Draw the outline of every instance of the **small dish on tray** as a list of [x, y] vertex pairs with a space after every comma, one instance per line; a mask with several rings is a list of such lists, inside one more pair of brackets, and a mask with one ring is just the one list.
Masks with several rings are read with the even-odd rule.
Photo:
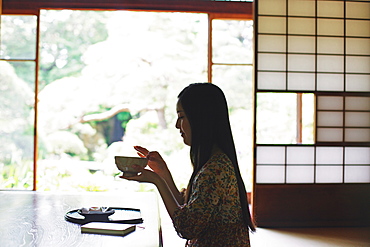
[[84, 216], [86, 220], [91, 221], [107, 221], [109, 216], [115, 213], [115, 210], [108, 207], [92, 207], [88, 208], [82, 208], [77, 211], [80, 215]]
[[65, 219], [70, 222], [80, 224], [85, 224], [91, 222], [110, 222], [114, 223], [135, 224], [139, 224], [144, 222], [142, 218], [140, 209], [132, 208], [111, 207], [107, 207], [107, 209], [100, 212], [86, 213], [82, 212], [90, 208], [86, 208], [82, 211], [83, 208], [76, 209], [69, 211], [65, 214]]
[[97, 215], [104, 215], [108, 216], [113, 214], [115, 212], [114, 209], [112, 209], [108, 207], [91, 207], [89, 208], [82, 208], [77, 211], [80, 214], [84, 216]]

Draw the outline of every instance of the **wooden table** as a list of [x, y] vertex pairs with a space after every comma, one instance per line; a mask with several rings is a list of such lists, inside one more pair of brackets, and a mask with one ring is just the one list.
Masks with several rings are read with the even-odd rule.
[[[97, 246], [154, 247], [162, 246], [159, 212], [157, 198], [156, 194], [151, 192], [121, 193], [92, 192], [82, 193], [76, 193], [34, 192], [0, 191], [0, 246], [8, 247], [27, 246], [58, 246], [69, 247], [84, 246], [93, 247]], [[67, 212], [79, 208], [92, 206], [99, 206], [139, 208], [144, 222], [138, 225], [136, 231], [125, 236], [114, 236], [91, 234], [81, 234], [80, 225], [66, 221], [64, 217]]]

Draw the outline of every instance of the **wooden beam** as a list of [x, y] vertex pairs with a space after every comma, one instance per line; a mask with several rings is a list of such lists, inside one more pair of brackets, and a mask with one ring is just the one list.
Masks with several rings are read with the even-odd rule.
[[126, 10], [157, 11], [171, 11], [203, 13], [226, 13], [233, 14], [240, 17], [252, 17], [252, 2], [217, 1], [187, 0], [118, 0], [81, 0], [79, 1], [71, 0], [3, 0], [3, 14], [37, 14], [38, 9], [64, 9], [87, 10]]

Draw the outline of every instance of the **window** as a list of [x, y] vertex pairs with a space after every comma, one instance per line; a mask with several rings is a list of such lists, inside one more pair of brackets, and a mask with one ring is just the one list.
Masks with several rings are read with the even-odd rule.
[[[115, 184], [99, 174], [107, 172], [98, 167], [98, 163], [105, 163], [106, 167], [112, 167], [113, 162], [104, 161], [103, 156], [107, 157], [105, 148], [116, 141], [115, 137], [108, 134], [118, 121], [121, 132], [130, 127], [131, 135], [125, 135], [125, 145], [117, 145], [113, 148], [123, 149], [126, 155], [127, 147], [131, 150], [132, 145], [137, 145], [135, 139], [137, 135], [153, 135], [151, 139], [141, 145], [165, 150], [163, 155], [169, 155], [169, 151], [151, 142], [164, 136], [176, 140], [176, 133], [169, 131], [174, 118], [171, 114], [171, 103], [174, 99], [167, 99], [168, 90], [179, 92], [182, 87], [195, 77], [202, 81], [213, 80], [218, 83], [232, 94], [238, 91], [235, 84], [225, 84], [220, 77], [226, 74], [239, 79], [245, 72], [247, 78], [241, 78], [243, 83], [251, 83], [251, 62], [217, 60], [211, 69], [217, 72], [207, 79], [207, 55], [208, 29], [208, 20], [218, 19], [204, 14], [118, 11], [104, 12], [84, 11], [62, 10], [64, 11], [41, 10], [39, 17], [39, 25], [32, 34], [36, 41], [38, 27], [40, 32], [40, 61], [33, 59], [39, 68], [38, 72], [37, 109], [37, 143], [32, 139], [31, 147], [37, 148], [35, 155], [30, 155], [35, 159], [25, 171], [26, 176], [20, 179], [30, 185], [24, 186], [20, 182], [15, 186], [8, 186], [4, 188], [32, 189], [32, 172], [38, 180], [37, 189], [50, 190], [67, 185], [78, 190], [106, 190], [105, 184]], [[142, 42], [142, 49], [138, 50], [141, 56], [132, 57], [133, 49], [119, 52], [113, 42], [104, 44], [109, 39], [109, 35], [133, 36], [139, 34], [144, 35], [148, 33], [138, 31], [146, 30], [145, 23], [148, 19], [164, 23], [170, 19], [193, 24], [176, 26], [172, 22], [168, 29], [149, 33], [149, 37], [142, 36], [138, 39], [124, 39], [120, 40], [128, 47], [137, 46], [138, 40]], [[235, 30], [243, 24], [252, 33], [251, 21], [222, 20], [214, 20], [216, 29], [230, 36], [230, 40], [235, 43], [234, 51], [246, 49], [245, 44], [251, 41], [251, 35], [227, 32], [226, 27]], [[145, 21], [136, 21], [138, 25], [126, 30], [120, 29], [121, 34], [108, 33], [102, 29], [102, 25], [109, 25], [107, 15], [112, 16], [122, 23], [131, 18], [140, 18]], [[76, 34], [80, 30], [78, 23], [72, 30], [64, 21], [83, 18], [81, 13], [88, 13], [91, 19], [96, 19], [100, 22], [90, 27], [86, 36]], [[128, 101], [122, 102], [122, 98], [144, 98], [137, 94], [156, 95], [152, 100], [155, 104], [137, 101], [127, 112]], [[74, 53], [67, 41], [68, 35], [77, 36], [80, 51], [85, 50], [84, 56]], [[115, 93], [103, 91], [116, 80], [131, 82], [131, 87], [115, 86]], [[112, 121], [100, 121], [101, 114], [117, 110], [117, 103], [123, 103]], [[100, 138], [100, 150], [89, 150], [87, 139]], [[172, 31], [188, 35], [187, 27], [190, 27], [192, 37], [180, 36], [167, 37], [162, 45], [163, 37]], [[232, 108], [236, 113], [235, 126], [246, 107], [236, 104]], [[136, 77], [126, 73], [118, 73], [124, 66], [137, 65], [137, 68], [131, 67], [136, 73]], [[174, 142], [175, 152], [188, 160], [188, 152], [181, 152], [182, 144]], [[183, 50], [189, 53], [188, 47], [192, 47], [194, 56], [187, 57], [173, 52]], [[141, 86], [136, 81], [144, 81], [150, 83], [150, 87], [143, 90], [134, 90]], [[166, 57], [158, 49], [156, 53], [146, 53], [165, 46]], [[149, 119], [161, 119], [163, 107], [166, 122], [154, 121]], [[93, 76], [97, 68], [104, 71], [104, 75]], [[166, 60], [178, 61], [171, 64], [171, 68], [165, 67]], [[98, 87], [96, 82], [105, 78], [110, 78]], [[100, 132], [95, 135], [90, 133], [98, 125]], [[187, 46], [181, 42], [197, 42], [197, 45]], [[153, 129], [163, 129], [162, 134], [153, 133]], [[165, 76], [155, 73], [166, 68]], [[76, 175], [80, 179], [81, 184], [74, 184]], [[62, 39], [61, 43], [56, 44], [48, 41]], [[243, 163], [244, 167], [251, 166], [251, 160]], [[222, 42], [230, 42], [226, 39], [220, 40], [219, 48], [222, 48]], [[102, 181], [103, 187], [96, 186], [96, 181]], [[109, 97], [110, 105], [101, 103]], [[78, 86], [86, 89], [83, 93], [79, 93]], [[132, 127], [134, 121], [143, 128]], [[191, 75], [195, 70], [199, 68], [197, 76]], [[178, 84], [168, 84], [172, 80], [176, 80]], [[152, 105], [151, 109], [145, 109], [144, 105]], [[139, 73], [149, 68], [150, 73]], [[244, 92], [250, 86], [242, 85]], [[37, 169], [33, 170], [32, 163], [37, 164]], [[186, 176], [186, 174], [178, 172], [177, 176]], [[13, 162], [11, 169], [18, 170]], [[65, 114], [67, 109], [71, 110], [72, 114]], [[106, 134], [103, 138], [96, 137], [100, 134]], [[164, 101], [168, 101], [166, 106], [160, 104]], [[218, 50], [215, 50], [217, 57], [225, 58], [217, 54]], [[90, 40], [82, 39], [90, 35]], [[100, 52], [101, 56], [91, 56]], [[76, 125], [70, 125], [74, 121], [78, 121]], [[94, 102], [95, 106], [89, 105], [89, 102]], [[175, 99], [177, 93], [171, 93]], [[112, 171], [108, 171], [110, 180]], [[250, 173], [247, 178], [252, 181]], [[98, 62], [102, 57], [106, 60]], [[62, 180], [55, 179], [62, 176]], [[55, 102], [64, 102], [56, 105]], [[248, 154], [249, 160], [252, 152]], [[52, 30], [57, 28], [58, 32]]]
[[[308, 128], [314, 132], [312, 142], [304, 143], [291, 141], [289, 137], [278, 137], [269, 141], [257, 132], [255, 177], [254, 210], [259, 226], [269, 227], [326, 226], [368, 226], [368, 203], [363, 201], [364, 195], [368, 193], [370, 182], [369, 101], [370, 97], [369, 30], [370, 21], [368, 1], [338, 1], [260, 0], [255, 2], [256, 38], [255, 60], [256, 106], [267, 97], [283, 95], [284, 101], [279, 99], [277, 104], [294, 99], [294, 95], [302, 95], [302, 109], [304, 109], [303, 95], [309, 95], [314, 117], [313, 126]], [[292, 128], [292, 136], [297, 123], [284, 118], [280, 119], [272, 119], [280, 123], [272, 131], [278, 131], [282, 128]], [[256, 126], [266, 120], [257, 107], [256, 118]], [[285, 107], [295, 107], [294, 103]], [[306, 114], [302, 111], [302, 121]]]
[[[257, 106], [259, 107], [267, 101], [278, 109], [270, 112], [271, 116], [265, 116], [257, 107], [257, 158], [257, 183], [313, 183], [327, 181], [342, 183], [351, 182], [370, 183], [369, 148], [370, 139], [369, 90], [369, 75], [370, 71], [368, 42], [369, 31], [361, 28], [349, 29], [356, 23], [361, 23], [365, 26], [369, 25], [368, 17], [364, 19], [363, 14], [358, 16], [354, 13], [362, 13], [361, 9], [369, 3], [334, 1], [316, 1], [304, 2], [287, 0], [285, 4], [277, 6], [268, 1], [259, 1], [258, 12], [258, 37], [256, 55], [256, 92]], [[296, 107], [295, 96], [305, 92], [309, 99], [310, 108], [302, 107], [302, 119], [312, 117], [303, 133], [308, 130], [315, 135], [305, 140], [303, 144], [315, 144], [312, 146], [301, 145], [292, 147], [284, 144], [302, 144], [294, 139], [297, 121], [285, 111], [290, 107]], [[341, 146], [334, 155], [344, 157], [339, 164], [335, 161], [318, 165], [319, 155], [324, 149], [329, 150], [331, 146]], [[361, 166], [346, 164], [347, 155], [354, 154], [347, 145], [358, 146], [357, 153]], [[334, 166], [337, 170], [335, 179], [323, 179], [323, 172], [331, 177], [328, 166]], [[275, 125], [265, 126], [273, 132], [265, 138], [260, 127], [270, 121]], [[279, 136], [282, 128], [291, 129], [291, 134], [287, 136]], [[292, 154], [297, 152], [297, 161], [291, 161]], [[276, 170], [275, 174], [266, 174], [271, 168]], [[266, 151], [273, 154], [265, 160]], [[278, 148], [267, 144], [282, 144]], [[325, 11], [329, 5], [333, 12]], [[362, 44], [363, 48], [354, 48]], [[280, 119], [275, 122], [270, 119]], [[303, 109], [315, 109], [315, 111], [307, 110]], [[346, 21], [340, 18], [347, 17]], [[270, 136], [276, 137], [269, 140]], [[289, 178], [295, 176], [294, 180]]]
[[237, 151], [238, 161], [246, 187], [247, 191], [252, 191], [253, 177], [253, 165], [253, 106], [252, 101], [253, 95], [252, 68], [253, 21], [249, 20], [236, 20], [212, 19], [211, 25], [212, 33], [212, 44], [210, 70], [212, 72], [209, 81], [219, 86], [224, 92], [227, 99], [230, 115], [230, 120], [232, 127], [234, 140]]
[[36, 42], [37, 17], [32, 15], [1, 15], [1, 22], [0, 73], [0, 145], [0, 165], [2, 172], [0, 179], [3, 188], [32, 189], [34, 182], [33, 178], [34, 160], [34, 132], [33, 132], [35, 121], [34, 115], [35, 109], [35, 89], [36, 91], [35, 74], [37, 61]]
[[[175, 108], [177, 95], [183, 87], [196, 78], [203, 82], [207, 80], [207, 14], [121, 11], [101, 12], [42, 10], [41, 15], [41, 30], [49, 30], [41, 33], [41, 52], [46, 54], [41, 60], [41, 67], [48, 67], [49, 62], [42, 59], [50, 57], [52, 62], [58, 60], [58, 54], [66, 48], [65, 67], [55, 68], [59, 73], [68, 73], [70, 69], [68, 65], [82, 64], [83, 68], [72, 77], [66, 76], [56, 80], [46, 81], [48, 75], [44, 75], [46, 86], [39, 92], [39, 143], [46, 143], [39, 150], [39, 180], [38, 189], [43, 190], [94, 190], [103, 191], [129, 187], [134, 190], [153, 189], [151, 185], [131, 183], [114, 176], [119, 174], [114, 163], [114, 155], [138, 156], [132, 146], [141, 145], [151, 150], [159, 150], [174, 172], [173, 177], [180, 182], [179, 186], [185, 187], [191, 168], [186, 150], [175, 128], [176, 113]], [[69, 36], [72, 29], [79, 38], [94, 39], [88, 35], [107, 33], [104, 37], [88, 47], [81, 55], [81, 62], [76, 61], [72, 54], [81, 51], [80, 47], [63, 47], [74, 39]], [[85, 34], [84, 20], [97, 19], [105, 26], [98, 27], [95, 23]], [[59, 46], [59, 53], [49, 48], [49, 44]], [[70, 43], [86, 43], [78, 40]], [[52, 38], [52, 43], [47, 41]]]

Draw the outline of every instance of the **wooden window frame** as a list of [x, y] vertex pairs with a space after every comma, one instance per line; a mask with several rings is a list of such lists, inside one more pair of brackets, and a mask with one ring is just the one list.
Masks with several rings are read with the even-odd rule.
[[[34, 107], [35, 113], [34, 118], [34, 134], [33, 138], [34, 142], [33, 159], [33, 191], [37, 191], [37, 183], [38, 135], [37, 124], [38, 114], [38, 93], [39, 89], [38, 82], [39, 60], [40, 23], [40, 9], [59, 10], [63, 9], [80, 10], [92, 10], [96, 11], [121, 10], [144, 11], [173, 12], [202, 13], [208, 14], [209, 26], [211, 27], [213, 19], [253, 20], [253, 2], [213, 1], [187, 0], [158, 0], [154, 2], [150, 0], [143, 0], [139, 1], [133, 0], [127, 0], [123, 1], [117, 0], [112, 0], [108, 2], [103, 0], [77, 1], [68, 0], [64, 1], [58, 0], [54, 1], [32, 0], [0, 0], [0, 14], [7, 15], [34, 15], [37, 17], [36, 38], [35, 77], [35, 84]], [[212, 80], [212, 41], [212, 32], [209, 28], [208, 59], [208, 78], [211, 83]], [[15, 61], [10, 58], [9, 61]]]

